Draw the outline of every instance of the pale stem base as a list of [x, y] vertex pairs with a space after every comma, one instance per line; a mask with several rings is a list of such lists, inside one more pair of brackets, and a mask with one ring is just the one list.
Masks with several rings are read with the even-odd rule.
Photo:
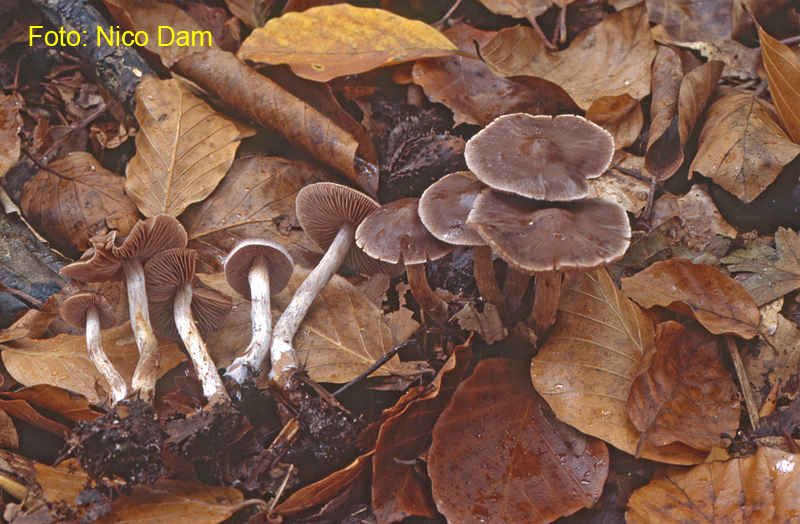
[[104, 378], [108, 381], [111, 389], [111, 394], [114, 404], [125, 398], [128, 393], [127, 386], [124, 380], [114, 367], [103, 350], [101, 342], [100, 324], [98, 312], [96, 308], [91, 308], [87, 314], [86, 335], [87, 347], [90, 358]]
[[154, 333], [150, 322], [143, 267], [139, 259], [133, 259], [123, 262], [127, 292], [131, 325], [139, 353], [139, 359], [133, 375], [131, 389], [139, 392], [140, 399], [152, 403], [160, 360], [159, 345]]
[[246, 380], [253, 377], [255, 371], [259, 370], [263, 362], [269, 353], [272, 331], [272, 321], [270, 307], [270, 287], [268, 265], [267, 260], [260, 255], [255, 261], [248, 275], [251, 299], [252, 338], [250, 343], [241, 355], [235, 359], [226, 371], [226, 375], [241, 385]]

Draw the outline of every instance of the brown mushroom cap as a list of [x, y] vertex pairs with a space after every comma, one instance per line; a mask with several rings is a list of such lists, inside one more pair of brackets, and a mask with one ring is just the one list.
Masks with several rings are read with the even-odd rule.
[[535, 201], [514, 195], [508, 195], [486, 189], [476, 200], [468, 221], [506, 262], [519, 271], [528, 274], [556, 271], [570, 272], [585, 271], [612, 263], [622, 258], [630, 243], [631, 231], [626, 211], [620, 205], [597, 199], [587, 199], [574, 202], [552, 203]]
[[[379, 207], [378, 202], [360, 192], [343, 185], [326, 182], [321, 182], [308, 185], [299, 191], [295, 201], [297, 220], [308, 236], [323, 250], [328, 250], [343, 223], [359, 224], [371, 213]], [[356, 271], [365, 274], [383, 273], [393, 275], [399, 272], [399, 268], [379, 261], [364, 254], [362, 250], [354, 244], [345, 260], [344, 264]]]
[[469, 214], [477, 197], [486, 185], [475, 179], [471, 172], [460, 172], [445, 176], [427, 188], [420, 198], [419, 207], [419, 214], [423, 224], [435, 237], [450, 244], [461, 245], [485, 245], [483, 238], [466, 223]]
[[251, 296], [249, 280], [249, 272], [257, 256], [264, 256], [267, 262], [269, 278], [269, 289], [270, 295], [278, 294], [288, 283], [293, 272], [293, 260], [284, 247], [276, 243], [261, 239], [246, 239], [237, 244], [225, 259], [224, 268], [227, 282], [237, 292], [249, 300]]
[[548, 116], [533, 116], [522, 112], [499, 117], [468, 141], [465, 151], [466, 166], [483, 182], [494, 189], [539, 200], [560, 201], [576, 200], [588, 196], [589, 189], [587, 179], [599, 177], [609, 166], [614, 152], [613, 136], [599, 126], [579, 116], [574, 115]]
[[193, 291], [191, 311], [200, 332], [204, 335], [211, 333], [222, 325], [230, 312], [232, 305], [230, 297], [200, 283], [195, 274], [197, 255], [196, 251], [183, 248], [177, 248], [162, 252], [152, 257], [145, 265], [145, 275], [151, 321], [154, 331], [172, 339], [180, 338], [175, 324], [174, 313], [174, 301], [179, 288], [187, 284], [192, 285]]
[[85, 329], [89, 310], [93, 308], [97, 308], [100, 324], [100, 329], [103, 330], [114, 326], [116, 320], [113, 308], [106, 298], [100, 294], [95, 292], [84, 291], [75, 294], [66, 299], [61, 306], [60, 312], [63, 319], [70, 324], [81, 329]]
[[356, 244], [371, 257], [392, 263], [419, 264], [438, 259], [450, 253], [455, 247], [438, 239], [431, 234], [421, 221], [418, 210], [419, 198], [408, 198], [395, 201], [378, 208], [363, 221], [356, 232]]

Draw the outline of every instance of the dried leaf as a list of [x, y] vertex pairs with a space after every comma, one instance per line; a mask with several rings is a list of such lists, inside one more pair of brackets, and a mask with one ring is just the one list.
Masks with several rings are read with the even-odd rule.
[[731, 238], [736, 238], [738, 234], [737, 230], [725, 221], [707, 191], [705, 185], [695, 185], [689, 192], [682, 196], [664, 195], [654, 202], [652, 213], [652, 226], [658, 226], [673, 217], [679, 217], [687, 231], [684, 236], [687, 246], [698, 251], [704, 250], [712, 238], [717, 235], [721, 235]]
[[269, 12], [274, 0], [225, 0], [230, 12], [250, 28], [261, 27], [267, 22]]
[[588, 109], [597, 97], [627, 94], [639, 101], [650, 92], [650, 65], [656, 52], [650, 29], [645, 4], [641, 3], [610, 15], [601, 22], [578, 35], [566, 50], [555, 53], [547, 50], [539, 37], [531, 28], [520, 26], [500, 31], [494, 39], [481, 49], [482, 58], [496, 74], [507, 77], [521, 75], [538, 77], [552, 82], [564, 89], [583, 110]]
[[757, 305], [761, 306], [800, 288], [800, 237], [790, 229], [779, 228], [774, 237], [775, 249], [756, 241], [751, 242], [746, 249], [738, 251], [722, 259], [731, 272], [747, 272], [752, 274], [740, 281], [745, 290], [749, 292]]
[[497, 307], [490, 303], [485, 304], [483, 312], [479, 313], [475, 308], [468, 304], [455, 315], [452, 318], [462, 329], [475, 332], [479, 336], [488, 344], [491, 344], [506, 337], [508, 333], [502, 322]]
[[47, 331], [51, 323], [58, 315], [60, 306], [60, 302], [52, 295], [39, 310], [30, 309], [7, 329], [0, 330], [0, 344], [25, 338], [41, 338]]
[[642, 434], [639, 440], [639, 445], [645, 442], [658, 446], [680, 441], [696, 449], [710, 451], [714, 446], [723, 447], [726, 443], [720, 434], [735, 434], [738, 427], [741, 408], [736, 387], [731, 376], [721, 364], [717, 337], [702, 329], [685, 327], [680, 323], [669, 321], [658, 326], [653, 343], [646, 351], [632, 385], [628, 401], [628, 411], [633, 424]]
[[629, 501], [626, 522], [630, 524], [664, 524], [678, 522], [745, 522], [784, 523], [795, 522], [800, 511], [800, 468], [797, 463], [797, 455], [766, 447], [759, 447], [755, 455], [721, 462], [717, 461], [703, 464], [688, 470], [681, 468], [670, 468], [656, 477], [647, 485], [635, 491]]
[[421, 22], [407, 19], [383, 10], [360, 8], [344, 4], [316, 7], [300, 13], [288, 13], [268, 21], [264, 27], [255, 29], [242, 45], [238, 55], [242, 59], [271, 64], [288, 64], [298, 76], [323, 83], [340, 76], [362, 73], [381, 66], [423, 58], [448, 55], [457, 51], [457, 47], [435, 29]]
[[770, 36], [759, 26], [758, 31], [762, 49], [762, 55], [770, 90], [780, 122], [787, 133], [796, 144], [800, 144], [800, 65], [797, 57], [790, 48]]
[[1, 180], [19, 159], [21, 150], [21, 140], [18, 134], [21, 130], [21, 126], [17, 119], [17, 115], [22, 108], [24, 103], [22, 97], [16, 92], [12, 95], [0, 96], [0, 178]]
[[545, 402], [533, 389], [527, 364], [523, 361], [503, 359], [485, 359], [477, 365], [473, 374], [460, 385], [434, 427], [432, 444], [428, 453], [428, 470], [438, 510], [451, 522], [468, 523], [488, 522], [545, 523], [593, 505], [602, 492], [608, 472], [609, 457], [607, 447], [599, 439], [590, 439], [581, 455], [576, 457], [542, 412], [547, 409]]
[[706, 329], [716, 334], [732, 334], [749, 339], [756, 336], [759, 322], [759, 313], [755, 302], [741, 285], [712, 266], [705, 264], [694, 264], [688, 260], [680, 258], [657, 262], [633, 276], [622, 279], [622, 288], [626, 295], [643, 307], [648, 308], [658, 305], [688, 316], [696, 318]]
[[726, 88], [709, 108], [700, 137], [698, 151], [690, 169], [712, 179], [727, 191], [735, 195], [745, 203], [749, 203], [777, 178], [783, 168], [800, 153], [800, 145], [793, 143], [781, 128], [771, 107], [752, 93]]
[[[558, 419], [585, 433], [600, 438], [630, 454], [634, 454], [639, 435], [627, 414], [627, 397], [645, 348], [651, 344], [654, 335], [652, 323], [640, 308], [617, 289], [604, 269], [591, 272], [566, 275], [562, 288], [556, 322], [548, 338], [532, 362], [531, 371], [534, 386], [553, 409]], [[703, 461], [706, 455], [681, 444], [658, 447], [644, 444], [640, 455], [645, 458], [676, 464], [694, 464]]]
[[711, 0], [697, 3], [689, 2], [678, 3], [668, 0], [648, 0], [647, 4], [650, 21], [664, 27], [672, 37], [685, 41], [708, 41], [729, 36], [731, 28], [731, 20], [730, 16], [731, 4], [729, 0]]
[[17, 450], [19, 446], [19, 437], [13, 421], [10, 415], [4, 410], [0, 408], [0, 448], [12, 450]]
[[[84, 395], [92, 404], [99, 404], [102, 400], [95, 389], [97, 383], [107, 392], [111, 391], [106, 380], [102, 376], [88, 357], [85, 336], [60, 335], [51, 339], [39, 340], [24, 339], [1, 345], [2, 351], [2, 359], [9, 373], [19, 382], [27, 386], [42, 384], [48, 384], [66, 389]], [[102, 331], [101, 340], [103, 347], [112, 363], [129, 385], [138, 359], [138, 350], [129, 322], [124, 325]], [[187, 360], [174, 342], [159, 337], [160, 358], [159, 377], [182, 361]]]
[[[646, 206], [648, 198], [650, 183], [646, 181], [646, 174], [639, 177], [628, 174], [616, 169], [610, 169], [598, 178], [588, 180], [589, 188], [588, 198], [598, 198], [608, 201], [617, 203], [626, 209], [629, 213], [636, 214]], [[612, 163], [612, 165], [641, 174], [645, 172], [643, 159], [618, 150]]]
[[21, 204], [22, 210], [34, 228], [49, 238], [54, 246], [61, 249], [85, 251], [90, 247], [89, 238], [107, 228], [116, 230], [120, 236], [127, 235], [140, 218], [135, 203], [124, 193], [125, 178], [105, 169], [93, 155], [85, 152], [74, 152], [52, 163], [49, 170], [41, 170], [25, 184]]
[[491, 11], [496, 14], [510, 16], [516, 18], [536, 18], [548, 9], [555, 4], [560, 6], [568, 4], [575, 0], [479, 0], [481, 4]]
[[137, 151], [127, 167], [125, 189], [146, 217], [162, 214], [179, 216], [189, 204], [203, 200], [211, 193], [230, 167], [241, 137], [235, 125], [192, 94], [177, 79], [163, 81], [147, 76], [138, 85], [136, 91], [137, 104], [136, 117], [140, 124], [140, 130], [136, 138]]
[[779, 397], [794, 400], [800, 393], [794, 386], [800, 379], [800, 332], [792, 321], [788, 320], [778, 312], [781, 308], [783, 300], [779, 300], [764, 307], [769, 307], [776, 303], [773, 326], [767, 326], [763, 321], [766, 315], [762, 307], [762, 317], [761, 332], [766, 341], [759, 337], [757, 346], [749, 348], [741, 354], [742, 359], [748, 380], [753, 387], [754, 399], [757, 405], [761, 405], [768, 396], [773, 385], [779, 385]]
[[36, 386], [28, 387], [11, 392], [0, 393], [2, 399], [11, 401], [15, 400], [26, 402], [32, 406], [38, 407], [60, 415], [72, 421], [91, 421], [99, 417], [100, 413], [92, 409], [86, 397], [61, 388], [45, 384], [41, 384]]
[[616, 96], [602, 96], [594, 100], [586, 113], [586, 118], [601, 126], [613, 136], [615, 148], [620, 149], [631, 146], [638, 138], [644, 122], [644, 115], [640, 104], [628, 94], [623, 94]]

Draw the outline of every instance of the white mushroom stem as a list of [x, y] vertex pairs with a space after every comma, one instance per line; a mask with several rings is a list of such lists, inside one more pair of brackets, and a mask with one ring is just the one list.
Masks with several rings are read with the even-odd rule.
[[253, 265], [248, 274], [248, 279], [250, 288], [251, 304], [252, 337], [250, 343], [241, 356], [235, 359], [226, 371], [226, 375], [241, 384], [247, 379], [253, 376], [253, 371], [258, 370], [269, 352], [272, 332], [272, 322], [270, 308], [270, 287], [268, 265], [266, 257], [260, 255], [254, 259]]
[[194, 366], [196, 374], [201, 382], [204, 396], [209, 399], [209, 406], [229, 400], [225, 387], [216, 369], [216, 365], [209, 354], [199, 331], [192, 317], [191, 308], [193, 293], [191, 285], [185, 284], [178, 288], [174, 303], [174, 313], [176, 328], [189, 354]]
[[530, 315], [526, 323], [529, 327], [533, 329], [537, 337], [543, 336], [555, 321], [560, 293], [562, 274], [559, 270], [543, 273], [536, 275], [535, 295], [533, 307]]
[[114, 404], [125, 398], [128, 392], [126, 383], [110, 361], [102, 348], [101, 339], [100, 321], [97, 308], [92, 307], [87, 311], [86, 328], [86, 338], [89, 357], [103, 376], [109, 383]]
[[434, 319], [437, 323], [444, 324], [449, 320], [448, 309], [448, 304], [436, 294], [430, 287], [425, 270], [425, 264], [406, 264], [406, 271], [410, 288], [413, 295], [422, 310]]
[[143, 267], [139, 259], [135, 258], [123, 261], [131, 324], [139, 353], [139, 359], [132, 380], [132, 391], [138, 391], [141, 399], [151, 403], [154, 395], [160, 357], [159, 350], [159, 345], [152, 328], [150, 320]]
[[272, 366], [270, 373], [270, 379], [275, 381], [280, 387], [285, 388], [289, 385], [294, 371], [298, 369], [300, 365], [293, 347], [292, 341], [300, 325], [315, 299], [332, 277], [344, 261], [355, 240], [356, 224], [345, 223], [340, 228], [334, 240], [319, 263], [298, 288], [290, 302], [275, 325], [270, 350]]

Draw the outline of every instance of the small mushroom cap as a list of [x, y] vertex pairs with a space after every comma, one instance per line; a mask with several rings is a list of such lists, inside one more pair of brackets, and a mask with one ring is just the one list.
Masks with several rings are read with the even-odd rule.
[[114, 326], [116, 320], [113, 308], [107, 299], [102, 295], [95, 292], [85, 291], [74, 294], [67, 299], [62, 303], [60, 311], [62, 318], [70, 324], [81, 329], [85, 329], [86, 325], [88, 312], [92, 309], [97, 309], [100, 323], [100, 330], [107, 329]]
[[620, 205], [597, 199], [587, 199], [574, 202], [552, 203], [535, 201], [514, 195], [507, 195], [487, 189], [476, 200], [468, 221], [506, 262], [520, 272], [531, 274], [554, 271], [571, 272], [585, 271], [610, 264], [622, 258], [630, 243], [631, 231], [626, 211]]
[[467, 224], [467, 219], [476, 198], [486, 186], [474, 178], [471, 172], [460, 172], [445, 176], [433, 184], [422, 194], [419, 204], [419, 214], [423, 224], [435, 237], [450, 244], [461, 245], [485, 245], [483, 238]]
[[79, 260], [62, 268], [60, 272], [67, 277], [84, 282], [102, 282], [119, 280], [124, 278], [124, 271], [120, 259], [113, 255], [108, 243], [112, 243], [116, 232], [112, 232], [94, 236], [90, 240], [92, 246], [83, 254]]
[[599, 126], [579, 116], [574, 115], [548, 116], [533, 116], [522, 112], [499, 117], [468, 141], [465, 151], [465, 157], [468, 168], [484, 183], [494, 189], [539, 200], [560, 201], [576, 200], [588, 196], [589, 189], [587, 179], [599, 177], [610, 165], [614, 151], [614, 141], [610, 134]]
[[284, 247], [276, 243], [261, 239], [247, 239], [238, 243], [225, 259], [224, 268], [227, 281], [232, 288], [249, 300], [251, 297], [250, 292], [249, 273], [257, 257], [262, 256], [266, 261], [269, 278], [269, 289], [270, 295], [278, 294], [288, 283], [293, 272], [293, 260]]
[[448, 254], [454, 249], [453, 245], [435, 238], [421, 222], [418, 210], [419, 198], [407, 198], [392, 202], [381, 207], [368, 216], [361, 224], [356, 232], [356, 243], [369, 255], [377, 259], [393, 263], [419, 264], [438, 259]]
[[[332, 243], [343, 224], [348, 223], [358, 225], [371, 213], [379, 207], [378, 202], [358, 191], [336, 183], [322, 182], [308, 185], [299, 191], [295, 201], [297, 220], [308, 236], [323, 250], [327, 250]], [[391, 275], [399, 273], [400, 268], [379, 261], [364, 254], [362, 250], [354, 244], [343, 264], [362, 274], [384, 273]]]
[[195, 276], [197, 253], [193, 249], [178, 248], [165, 251], [152, 257], [144, 267], [150, 317], [154, 331], [174, 340], [180, 337], [175, 325], [174, 312], [174, 301], [179, 288], [187, 284], [192, 286], [193, 294], [191, 305], [191, 312], [201, 334], [206, 335], [222, 326], [232, 307], [232, 300], [228, 296], [202, 284]]

